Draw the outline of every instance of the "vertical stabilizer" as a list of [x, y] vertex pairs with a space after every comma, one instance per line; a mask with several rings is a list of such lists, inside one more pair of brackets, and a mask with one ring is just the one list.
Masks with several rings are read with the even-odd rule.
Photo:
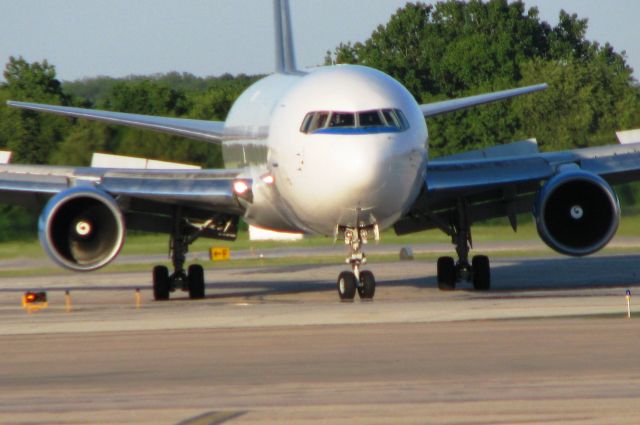
[[276, 45], [276, 71], [280, 73], [295, 73], [297, 72], [293, 42], [289, 4], [289, 0], [274, 0], [275, 39]]

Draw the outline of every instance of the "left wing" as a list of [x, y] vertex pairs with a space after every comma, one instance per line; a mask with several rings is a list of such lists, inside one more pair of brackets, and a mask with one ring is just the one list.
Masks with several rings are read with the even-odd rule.
[[[550, 180], [567, 175], [596, 176], [611, 184], [625, 183], [640, 179], [640, 142], [623, 145], [616, 145], [546, 153], [532, 153], [530, 147], [522, 154], [514, 153], [509, 144], [490, 152], [477, 151], [464, 156], [455, 155], [432, 161], [428, 164], [422, 193], [409, 213], [394, 225], [398, 235], [434, 228], [440, 228], [448, 233], [453, 214], [464, 208], [471, 222], [500, 217], [509, 217], [515, 230], [517, 213], [531, 212], [541, 191]], [[500, 151], [510, 151], [510, 156], [501, 156]]]
[[480, 105], [502, 100], [521, 95], [527, 94], [546, 89], [549, 86], [546, 83], [524, 87], [501, 91], [461, 98], [452, 99], [443, 101], [419, 105], [425, 117], [430, 117]]
[[142, 128], [208, 142], [217, 143], [223, 141], [224, 131], [224, 122], [144, 115], [70, 107], [12, 101], [8, 101], [7, 105], [13, 107], [24, 109], [51, 113], [64, 116], [89, 119], [107, 123]]

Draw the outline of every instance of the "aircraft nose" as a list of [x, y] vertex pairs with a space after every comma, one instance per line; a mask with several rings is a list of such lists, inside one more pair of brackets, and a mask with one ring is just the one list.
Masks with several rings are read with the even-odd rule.
[[406, 209], [419, 190], [421, 183], [420, 177], [424, 164], [424, 155], [420, 150], [389, 135], [381, 135], [377, 138], [370, 135], [365, 138], [348, 137], [331, 139], [325, 137], [311, 140], [305, 145], [303, 161], [297, 162], [288, 178], [280, 180], [292, 190], [288, 193], [292, 210], [301, 223], [320, 233], [331, 234], [337, 225], [353, 226], [365, 220], [370, 224], [377, 224], [383, 229], [394, 223]]
[[[420, 163], [416, 161], [413, 154], [389, 136], [373, 139], [350, 141], [343, 141], [334, 145], [334, 149], [313, 152], [307, 151], [305, 158], [305, 168], [309, 176], [323, 176], [321, 181], [316, 181], [314, 185], [314, 195], [324, 199], [331, 198], [345, 208], [379, 207], [384, 204], [398, 205], [403, 203], [414, 183]], [[322, 151], [329, 153], [323, 156]]]
[[389, 168], [389, 163], [390, 155], [386, 152], [376, 149], [367, 149], [363, 147], [357, 147], [357, 149], [351, 149], [340, 153], [330, 168], [333, 176], [334, 183], [346, 188], [350, 188], [352, 192], [351, 196], [360, 196], [365, 193], [378, 190], [385, 182], [384, 176]]

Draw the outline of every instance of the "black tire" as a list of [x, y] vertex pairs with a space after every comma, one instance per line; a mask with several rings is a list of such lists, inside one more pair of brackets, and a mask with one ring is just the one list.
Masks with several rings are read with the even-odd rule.
[[368, 271], [362, 271], [360, 274], [360, 284], [357, 288], [358, 295], [362, 299], [373, 299], [375, 292], [376, 284], [374, 276], [372, 272]]
[[454, 259], [451, 257], [446, 256], [444, 257], [439, 257], [437, 263], [437, 273], [438, 287], [440, 290], [447, 291], [454, 290], [456, 285], [457, 278], [457, 274]]
[[356, 291], [357, 283], [355, 276], [352, 272], [343, 272], [338, 276], [337, 287], [340, 299], [344, 301], [349, 301], [354, 299]]
[[188, 267], [188, 287], [189, 295], [190, 299], [201, 299], [205, 297], [204, 271], [202, 266], [197, 264], [193, 264]]
[[160, 265], [153, 268], [153, 288], [154, 298], [156, 301], [167, 300], [169, 299], [170, 289], [170, 284], [168, 268]]
[[472, 263], [472, 278], [474, 289], [484, 291], [489, 291], [491, 286], [490, 267], [490, 263], [488, 257], [483, 255], [473, 256]]

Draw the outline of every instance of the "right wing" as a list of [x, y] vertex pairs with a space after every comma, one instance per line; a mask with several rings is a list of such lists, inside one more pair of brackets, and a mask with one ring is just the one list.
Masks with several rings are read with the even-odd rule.
[[8, 101], [6, 105], [18, 108], [55, 114], [64, 116], [89, 119], [103, 122], [152, 130], [184, 137], [190, 139], [201, 140], [214, 143], [218, 143], [223, 140], [224, 130], [224, 122], [167, 117], [154, 116], [107, 111], [70, 107], [59, 106], [24, 102]]
[[0, 165], [0, 198], [2, 202], [16, 204], [39, 210], [45, 205], [50, 198], [69, 189], [81, 187], [94, 188], [114, 198], [127, 219], [127, 229], [153, 231], [171, 233], [170, 217], [174, 214], [176, 208], [182, 208], [182, 216], [195, 222], [205, 221], [213, 217], [236, 217], [243, 214], [244, 208], [233, 190], [233, 184], [239, 177], [243, 169], [184, 170], [117, 169], [113, 168], [41, 166], [37, 165], [5, 165]]
[[61, 266], [77, 271], [90, 271], [105, 266], [117, 256], [124, 242], [127, 230], [137, 230], [172, 234], [173, 243], [182, 246], [201, 236], [224, 240], [236, 240], [239, 218], [245, 210], [246, 202], [250, 202], [249, 193], [236, 195], [233, 184], [240, 180], [251, 188], [251, 180], [240, 177], [245, 170], [180, 170], [122, 169], [89, 167], [83, 168], [23, 165], [0, 165], [0, 200], [4, 203], [19, 204], [36, 211], [42, 211], [38, 223], [40, 242], [50, 258]]

